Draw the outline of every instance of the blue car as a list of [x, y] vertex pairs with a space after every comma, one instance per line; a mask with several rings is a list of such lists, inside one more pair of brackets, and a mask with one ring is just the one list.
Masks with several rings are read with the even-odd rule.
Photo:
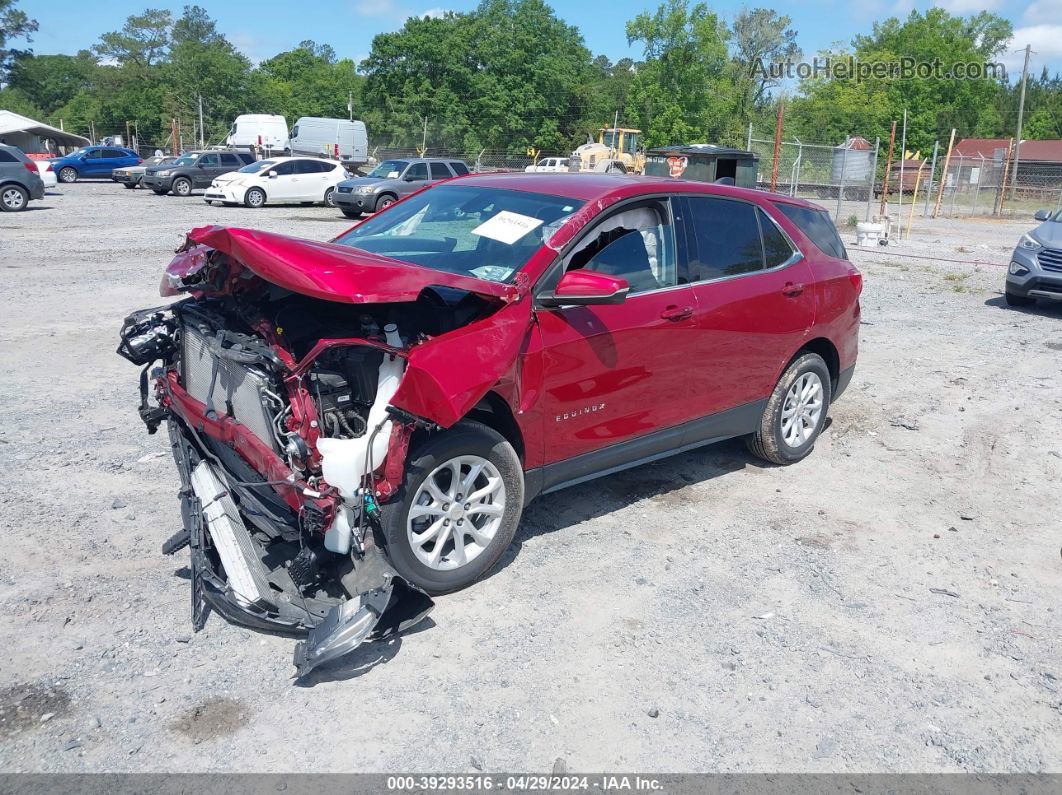
[[114, 169], [139, 165], [143, 161], [134, 151], [122, 147], [110, 146], [91, 146], [82, 148], [70, 154], [51, 161], [52, 169], [57, 175], [58, 181], [64, 183], [72, 183], [83, 177], [110, 177]]

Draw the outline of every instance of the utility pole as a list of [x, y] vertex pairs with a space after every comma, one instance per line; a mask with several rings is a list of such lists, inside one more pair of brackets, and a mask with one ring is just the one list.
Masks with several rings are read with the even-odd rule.
[[882, 192], [879, 212], [879, 216], [884, 216], [886, 209], [889, 185], [889, 180], [894, 150], [896, 129], [897, 123], [893, 121], [891, 127], [890, 139], [888, 152], [882, 186]]
[[1013, 175], [1011, 182], [1011, 199], [1014, 200], [1018, 178], [1018, 170], [1020, 159], [1020, 146], [1022, 138], [1023, 116], [1028, 72], [1031, 50], [1031, 45], [1027, 44], [1025, 48], [1025, 56], [1021, 84], [1019, 105], [1017, 121], [1017, 128], [1015, 140]]
[[421, 156], [425, 156], [426, 150], [426, 141], [427, 131], [428, 117], [425, 115], [423, 118], [423, 129], [422, 133]]
[[899, 189], [898, 216], [902, 217], [902, 208], [904, 189], [904, 168], [906, 157], [906, 143], [907, 121], [907, 110], [905, 107], [903, 115], [903, 122], [901, 144], [899, 176]]
[[772, 171], [770, 187], [770, 192], [775, 192], [777, 185], [779, 166], [784, 115], [784, 96], [779, 98], [774, 144]]
[[200, 144], [200, 148], [205, 148], [205, 140], [203, 120], [203, 112], [202, 97], [200, 93], [198, 97], [198, 110], [199, 122]]
[[353, 122], [353, 95], [351, 90], [348, 94], [348, 108], [349, 120]]

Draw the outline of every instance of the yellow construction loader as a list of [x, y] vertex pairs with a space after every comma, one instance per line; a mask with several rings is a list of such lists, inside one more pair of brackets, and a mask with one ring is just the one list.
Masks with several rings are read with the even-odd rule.
[[640, 143], [641, 130], [635, 129], [614, 127], [600, 129], [597, 142], [591, 141], [575, 149], [569, 160], [569, 171], [608, 173], [643, 173], [645, 165], [645, 155]]

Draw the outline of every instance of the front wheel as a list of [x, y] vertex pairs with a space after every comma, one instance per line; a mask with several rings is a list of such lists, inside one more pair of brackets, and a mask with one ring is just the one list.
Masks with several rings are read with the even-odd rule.
[[186, 178], [176, 178], [172, 184], [172, 190], [174, 194], [180, 197], [186, 197], [190, 195], [192, 191], [192, 182]]
[[384, 527], [391, 563], [401, 575], [430, 594], [444, 594], [464, 588], [488, 573], [511, 543], [522, 513], [524, 486], [522, 466], [513, 446], [492, 428], [468, 420], [432, 438], [415, 453], [398, 494], [384, 509]]
[[750, 451], [758, 457], [775, 464], [784, 465], [801, 460], [810, 453], [824, 425], [831, 398], [831, 378], [824, 360], [816, 353], [805, 353], [792, 362], [781, 377], [768, 401], [760, 422], [760, 428], [746, 440]]
[[70, 166], [61, 168], [58, 174], [58, 180], [63, 183], [69, 184], [77, 181], [78, 175], [77, 170]]
[[136, 188], [136, 184], [132, 183], [123, 183], [123, 186], [127, 189], [132, 189]]
[[345, 217], [353, 219], [359, 218], [362, 214], [360, 212], [344, 208], [341, 208], [341, 212]]
[[157, 195], [164, 195], [168, 193], [168, 189], [152, 188], [153, 192]]
[[259, 188], [250, 188], [245, 195], [244, 202], [247, 207], [254, 208], [260, 208], [266, 203], [266, 196], [264, 191]]
[[379, 198], [375, 206], [375, 211], [379, 212], [389, 207], [396, 202], [396, 198], [390, 195], [384, 195]]

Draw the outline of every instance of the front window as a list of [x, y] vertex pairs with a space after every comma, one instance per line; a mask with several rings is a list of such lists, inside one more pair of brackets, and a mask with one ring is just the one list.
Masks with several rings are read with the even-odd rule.
[[199, 155], [184, 155], [175, 160], [172, 165], [176, 167], [193, 166], [196, 162]]
[[387, 160], [382, 162], [367, 175], [373, 177], [387, 179], [394, 179], [398, 178], [408, 165], [408, 161], [398, 160]]
[[444, 184], [416, 195], [388, 210], [369, 219], [333, 242], [432, 269], [499, 282], [510, 280], [583, 202], [559, 197], [526, 192]]

